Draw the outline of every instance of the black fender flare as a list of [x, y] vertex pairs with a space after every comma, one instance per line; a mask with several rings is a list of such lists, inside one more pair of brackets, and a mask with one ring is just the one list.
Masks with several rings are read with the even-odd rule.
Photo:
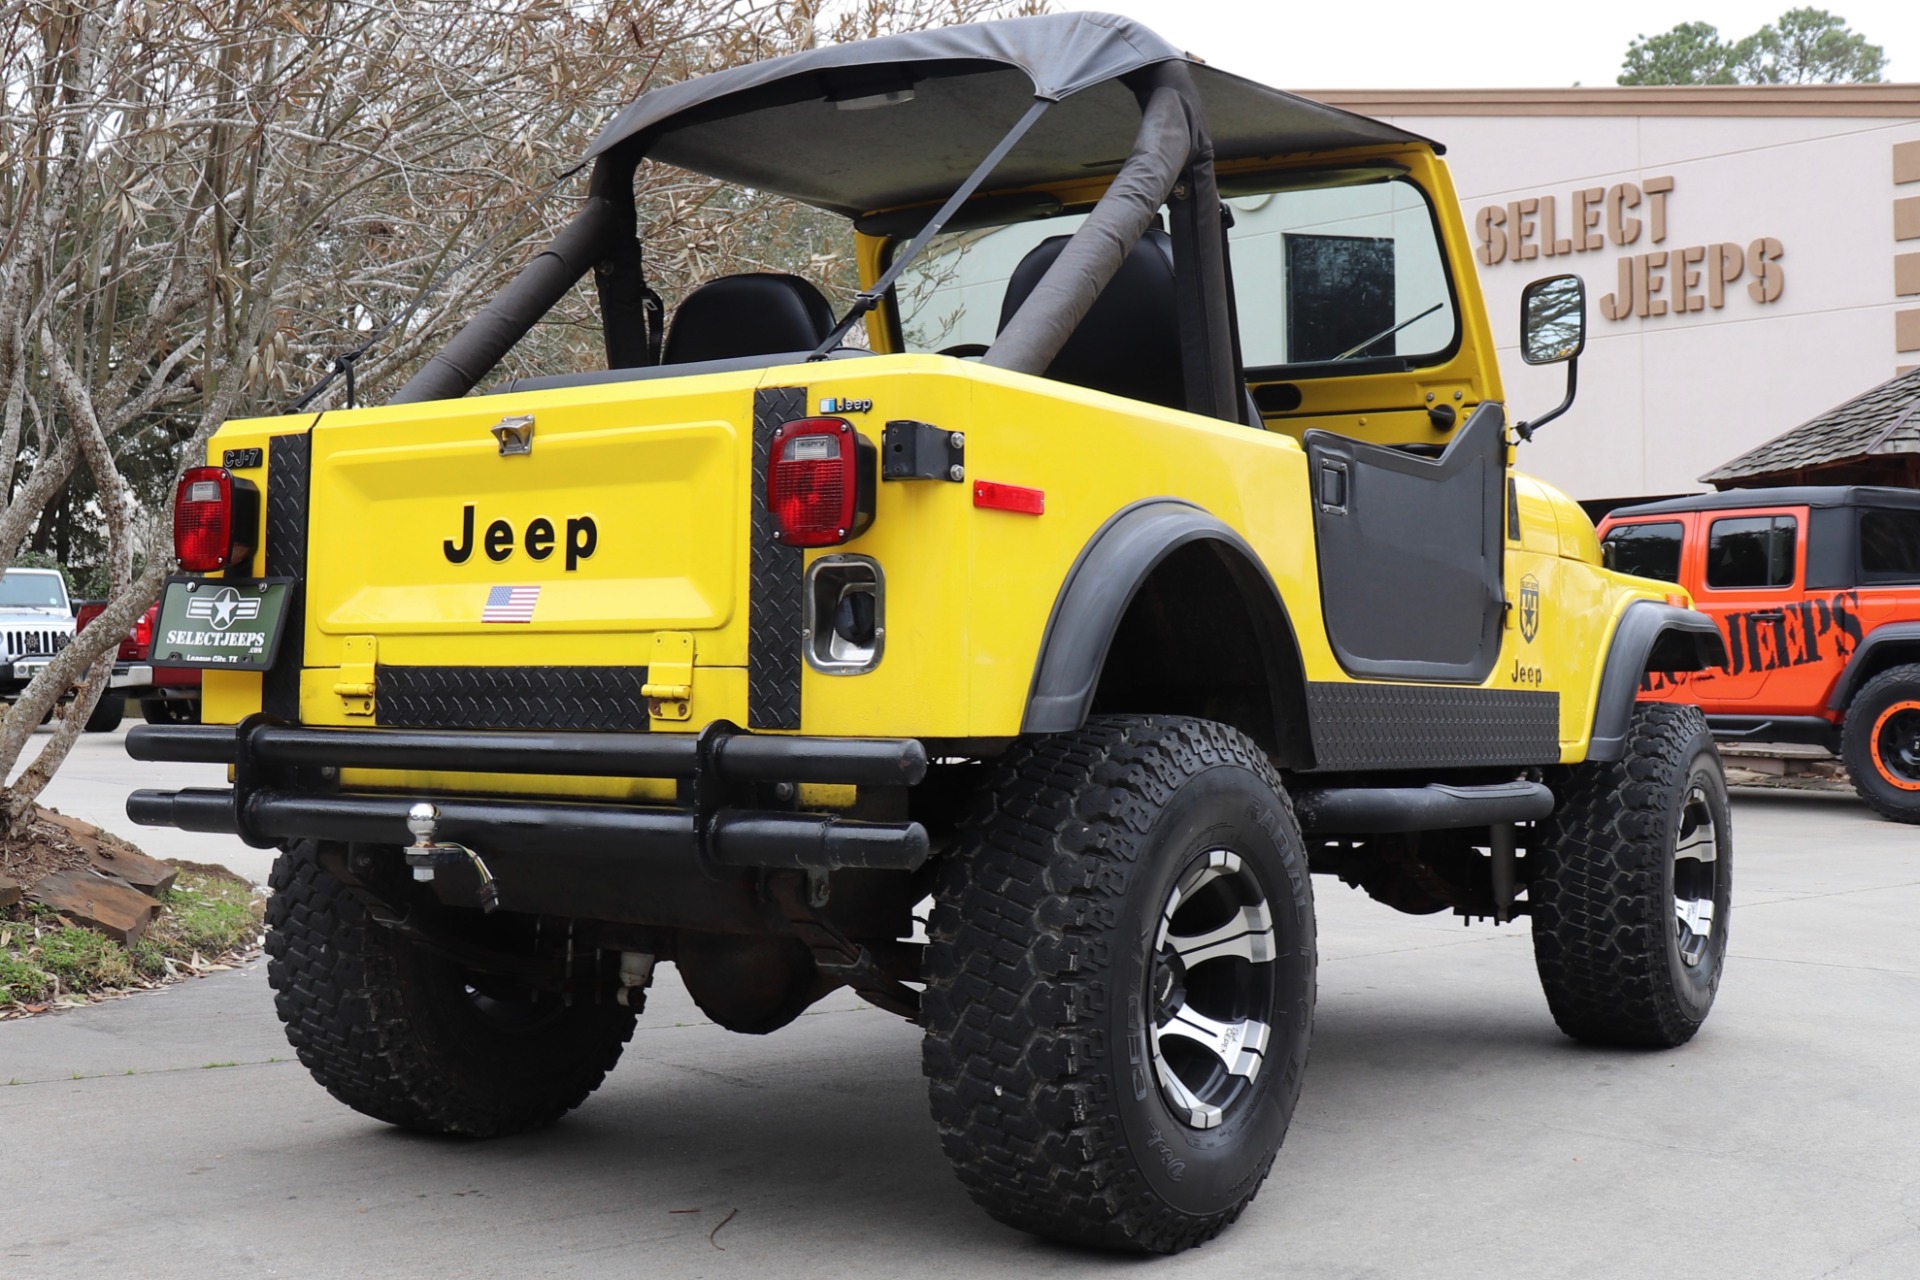
[[1622, 758], [1642, 677], [1649, 672], [1699, 671], [1726, 664], [1725, 640], [1713, 619], [1698, 611], [1640, 599], [1629, 604], [1614, 633], [1600, 680], [1586, 760], [1615, 762]]
[[[1063, 581], [1042, 636], [1022, 725], [1022, 733], [1064, 732], [1080, 727], [1088, 716], [1113, 638], [1142, 585], [1172, 553], [1196, 543], [1213, 543], [1239, 584], [1267, 664], [1278, 733], [1298, 735], [1298, 746], [1310, 755], [1310, 729], [1304, 714], [1305, 687], [1297, 639], [1283, 599], [1258, 554], [1237, 531], [1197, 506], [1173, 498], [1154, 498], [1130, 504], [1108, 519], [1089, 539]], [[1309, 767], [1311, 760], [1289, 761], [1297, 767]], [[1304, 754], [1299, 748], [1282, 754]]]
[[1910, 646], [1920, 653], [1920, 622], [1897, 622], [1876, 627], [1864, 636], [1849, 659], [1836, 683], [1828, 704], [1829, 710], [1842, 711], [1865, 681], [1871, 668], [1868, 661], [1876, 650], [1895, 645]]

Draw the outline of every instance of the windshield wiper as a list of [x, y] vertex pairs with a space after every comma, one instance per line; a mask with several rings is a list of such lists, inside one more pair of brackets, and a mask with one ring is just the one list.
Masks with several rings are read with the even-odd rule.
[[1368, 348], [1441, 309], [1445, 302], [1437, 302], [1426, 310], [1381, 332], [1331, 359], [1335, 361], [1345, 360], [1362, 352]]

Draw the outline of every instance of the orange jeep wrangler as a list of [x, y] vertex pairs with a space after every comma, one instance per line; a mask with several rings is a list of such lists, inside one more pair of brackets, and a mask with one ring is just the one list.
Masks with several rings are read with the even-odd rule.
[[1895, 488], [1834, 486], [1734, 490], [1616, 509], [1599, 526], [1607, 565], [1616, 570], [1680, 583], [1692, 594], [1696, 607], [1714, 618], [1726, 638], [1727, 664], [1698, 672], [1656, 673], [1645, 677], [1642, 698], [1697, 703], [1720, 740], [1818, 745], [1844, 758], [1857, 793], [1874, 809], [1895, 821], [1920, 822], [1920, 493]]

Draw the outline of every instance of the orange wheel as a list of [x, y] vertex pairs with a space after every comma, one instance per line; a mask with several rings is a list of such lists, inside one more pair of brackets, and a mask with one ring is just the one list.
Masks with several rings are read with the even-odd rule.
[[1897, 702], [1881, 711], [1868, 738], [1873, 765], [1882, 778], [1902, 790], [1920, 792], [1920, 699]]
[[1842, 729], [1843, 753], [1856, 793], [1880, 814], [1896, 821], [1920, 823], [1920, 664], [1905, 664], [1877, 673], [1851, 700]]

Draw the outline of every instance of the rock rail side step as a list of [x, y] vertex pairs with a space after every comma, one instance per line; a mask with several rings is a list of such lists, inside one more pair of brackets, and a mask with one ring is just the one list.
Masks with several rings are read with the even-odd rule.
[[1294, 794], [1296, 812], [1304, 835], [1310, 836], [1355, 836], [1472, 827], [1545, 818], [1553, 811], [1554, 794], [1541, 782], [1515, 781], [1495, 784], [1467, 785], [1435, 783], [1414, 787], [1338, 787], [1302, 789]]

